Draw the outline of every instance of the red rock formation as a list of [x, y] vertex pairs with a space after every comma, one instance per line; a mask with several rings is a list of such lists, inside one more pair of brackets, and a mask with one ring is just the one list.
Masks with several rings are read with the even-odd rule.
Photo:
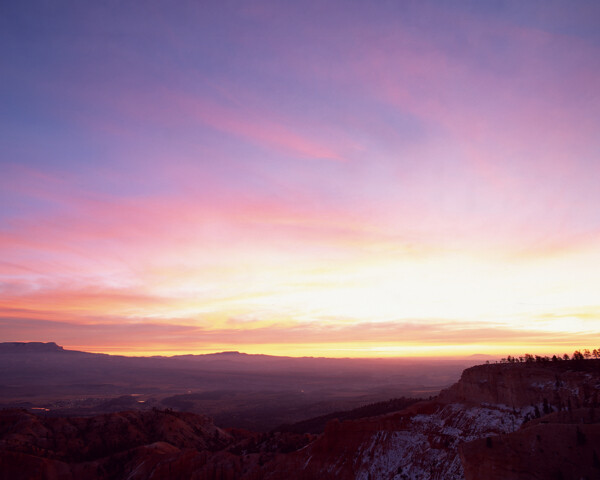
[[179, 478], [202, 480], [232, 480], [242, 478], [261, 478], [261, 466], [272, 460], [279, 452], [302, 447], [312, 437], [295, 434], [260, 434], [239, 430], [227, 431], [217, 428], [208, 417], [188, 413], [167, 411], [125, 412], [88, 418], [63, 418], [41, 417], [23, 410], [5, 410], [0, 413], [0, 480], [38, 479], [57, 480], [98, 479], [157, 480]]
[[600, 478], [600, 424], [596, 414], [590, 414], [590, 409], [581, 409], [570, 412], [559, 412], [528, 423], [518, 431], [509, 434], [480, 439], [461, 445], [460, 454], [466, 480], [527, 480], [558, 479], [565, 480], [596, 479]]
[[440, 400], [467, 403], [478, 403], [501, 404], [516, 407], [540, 404], [545, 397], [549, 403], [557, 408], [566, 407], [570, 402], [574, 408], [588, 404], [593, 401], [597, 401], [598, 389], [596, 385], [600, 368], [600, 363], [594, 359], [578, 364], [574, 362], [498, 364], [482, 365], [469, 368], [464, 371], [459, 382], [440, 394]]
[[[458, 456], [458, 445], [479, 439], [495, 438], [518, 430], [524, 421], [559, 410], [597, 403], [597, 395], [600, 385], [599, 362], [587, 360], [584, 364], [566, 361], [559, 364], [503, 364], [483, 365], [466, 370], [458, 383], [441, 394], [436, 401], [417, 404], [403, 412], [376, 418], [330, 425], [321, 437], [303, 450], [274, 462], [264, 477], [273, 479], [322, 478], [374, 479], [378, 478], [447, 480], [463, 478], [463, 469]], [[554, 458], [557, 464], [568, 462], [568, 451], [564, 450], [560, 456], [557, 449]], [[596, 437], [590, 434], [590, 440], [600, 454], [600, 445], [596, 441]], [[500, 461], [505, 466], [511, 466], [511, 456]], [[474, 475], [470, 478], [484, 480], [491, 477]], [[464, 457], [465, 464], [470, 468], [469, 460]]]

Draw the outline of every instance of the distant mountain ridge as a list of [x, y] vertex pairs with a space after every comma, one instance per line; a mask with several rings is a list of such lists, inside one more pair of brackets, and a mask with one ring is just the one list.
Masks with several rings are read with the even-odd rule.
[[[66, 349], [55, 342], [0, 342], [0, 353], [49, 353], [53, 352], [60, 353], [84, 353], [90, 355], [109, 355], [104, 353], [94, 353], [76, 350], [72, 350]], [[249, 355], [238, 351], [225, 351], [206, 354], [194, 354], [176, 355], [169, 357], [158, 355], [149, 357], [143, 356], [133, 356], [128, 358], [179, 358], [200, 357], [223, 356], [245, 356]], [[123, 355], [111, 355], [117, 357], [123, 357]]]

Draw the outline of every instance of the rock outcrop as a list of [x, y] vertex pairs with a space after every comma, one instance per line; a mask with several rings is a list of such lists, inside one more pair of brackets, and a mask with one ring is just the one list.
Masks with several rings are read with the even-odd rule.
[[[465, 370], [459, 382], [442, 393], [435, 400], [416, 404], [402, 412], [353, 422], [331, 423], [323, 435], [300, 452], [278, 459], [264, 478], [334, 478], [367, 480], [367, 479], [390, 478], [395, 480], [483, 480], [497, 478], [553, 478], [553, 477], [495, 477], [489, 472], [496, 468], [491, 459], [490, 468], [483, 473], [477, 469], [484, 468], [480, 458], [470, 452], [487, 452], [489, 450], [486, 445], [501, 437], [509, 442], [511, 435], [520, 435], [522, 424], [529, 428], [553, 412], [574, 412], [579, 407], [593, 408], [597, 404], [600, 389], [600, 361], [542, 363], [492, 364], [478, 366]], [[552, 452], [554, 465], [569, 465], [569, 442], [565, 442], [562, 448], [558, 439]], [[529, 461], [525, 452], [519, 461], [515, 454], [498, 455], [494, 461], [502, 465], [505, 471], [515, 462]], [[595, 448], [600, 455], [600, 445], [591, 430], [589, 432], [590, 446], [581, 449], [591, 466]], [[563, 468], [563, 478], [600, 478], [587, 476], [587, 468]], [[538, 451], [536, 461], [543, 461], [543, 451]], [[557, 428], [576, 430], [577, 426], [563, 426]], [[487, 450], [481, 451], [474, 447], [484, 445]], [[518, 441], [512, 448], [519, 451]], [[540, 423], [537, 428], [549, 428]], [[471, 450], [465, 446], [474, 442]], [[586, 431], [595, 427], [585, 426]]]
[[440, 393], [439, 400], [448, 402], [500, 404], [516, 407], [540, 404], [545, 398], [547, 404], [559, 409], [566, 408], [570, 405], [574, 408], [598, 402], [600, 393], [598, 387], [600, 364], [596, 359], [576, 362], [516, 363], [482, 365], [466, 369], [458, 382], [448, 389]]
[[295, 434], [267, 435], [238, 430], [226, 431], [216, 427], [208, 417], [187, 413], [157, 410], [148, 412], [124, 412], [87, 418], [57, 418], [35, 415], [23, 410], [5, 410], [0, 413], [0, 480], [39, 479], [55, 480], [100, 479], [155, 479], [192, 478], [198, 480], [252, 478], [255, 472], [278, 451], [296, 450], [307, 443], [312, 437]]
[[466, 480], [535, 480], [550, 479], [575, 480], [586, 479], [590, 480], [600, 478], [600, 419], [593, 408], [554, 413], [537, 420], [529, 422], [513, 433], [480, 439], [461, 445], [459, 450]]
[[475, 367], [466, 370], [458, 383], [439, 396], [463, 401], [490, 402], [497, 405], [504, 403], [515, 408], [530, 407], [520, 428], [494, 436], [483, 437], [460, 445], [459, 450], [466, 480], [529, 480], [540, 479], [575, 480], [600, 478], [600, 415], [596, 412], [599, 406], [600, 380], [600, 363], [596, 360], [587, 360], [536, 364], [504, 364]]

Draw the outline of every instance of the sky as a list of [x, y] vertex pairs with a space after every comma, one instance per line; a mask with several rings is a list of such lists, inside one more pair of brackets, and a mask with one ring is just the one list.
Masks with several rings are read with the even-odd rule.
[[494, 355], [567, 352], [600, 346], [600, 6], [597, 1], [323, 1], [283, 2], [177, 1], [86, 2], [60, 1], [0, 2], [0, 341], [54, 341], [67, 348], [132, 355], [202, 353], [229, 350], [280, 355], [344, 357]]

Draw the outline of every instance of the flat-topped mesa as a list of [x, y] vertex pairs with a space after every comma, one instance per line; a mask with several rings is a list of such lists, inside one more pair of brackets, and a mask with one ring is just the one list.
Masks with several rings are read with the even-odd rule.
[[58, 345], [54, 342], [5, 342], [0, 344], [0, 353], [38, 353], [59, 352], [63, 352], [65, 351], [63, 347]]
[[558, 362], [491, 364], [472, 367], [464, 371], [459, 382], [440, 393], [440, 401], [448, 403], [484, 403], [505, 405], [516, 408], [539, 404], [544, 401], [558, 409], [570, 407], [575, 408], [592, 404], [597, 402], [598, 388], [600, 384], [600, 360], [584, 360], [582, 361], [562, 361]]
[[495, 436], [483, 436], [458, 446], [465, 480], [518, 480], [526, 478], [559, 478], [563, 479], [600, 478], [600, 461], [597, 456], [600, 451], [600, 423], [596, 414], [600, 393], [600, 360], [588, 360], [518, 363], [486, 365], [470, 368], [464, 372], [459, 382], [440, 395], [447, 402], [485, 402], [520, 407], [530, 405], [535, 407], [534, 417], [528, 415], [524, 420], [531, 419], [518, 429]]

